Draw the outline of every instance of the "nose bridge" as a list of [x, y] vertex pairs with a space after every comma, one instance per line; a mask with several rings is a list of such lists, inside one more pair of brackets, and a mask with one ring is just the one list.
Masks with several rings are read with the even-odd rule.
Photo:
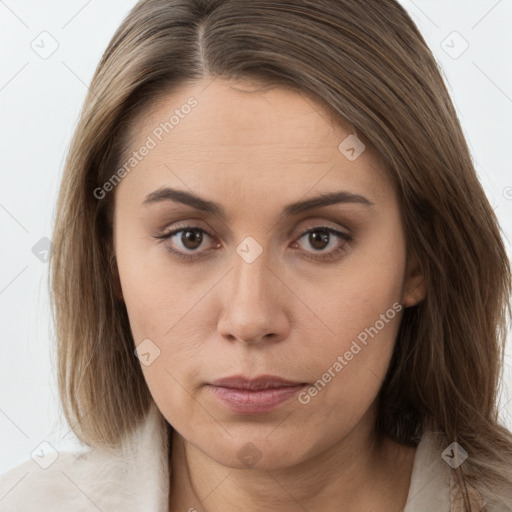
[[[268, 259], [265, 252], [262, 252], [252, 261], [237, 253], [234, 259], [234, 270], [232, 274], [232, 283], [231, 296], [235, 305], [239, 305], [245, 307], [252, 305], [256, 308], [260, 309], [262, 305], [269, 302], [271, 293], [270, 277], [271, 272], [267, 267]], [[239, 252], [245, 248], [243, 242], [238, 248]]]
[[275, 288], [277, 284], [276, 279], [271, 270], [267, 267], [268, 261], [267, 254], [263, 251], [252, 262], [237, 253], [233, 260], [233, 270], [230, 274], [230, 284], [226, 295], [223, 300], [224, 308], [219, 321], [219, 329], [224, 336], [234, 337], [244, 341], [256, 341], [265, 335], [274, 334], [283, 335], [283, 331], [286, 327], [285, 314], [278, 302]]

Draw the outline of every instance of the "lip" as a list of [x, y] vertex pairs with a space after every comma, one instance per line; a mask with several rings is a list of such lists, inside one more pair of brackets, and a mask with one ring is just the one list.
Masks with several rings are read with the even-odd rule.
[[251, 414], [269, 412], [279, 407], [295, 395], [308, 384], [305, 383], [287, 380], [276, 376], [268, 375], [264, 375], [251, 379], [241, 376], [234, 376], [217, 380], [208, 384], [208, 387], [217, 399], [218, 399], [233, 412]]
[[242, 375], [236, 375], [214, 381], [210, 384], [214, 386], [233, 389], [248, 390], [263, 390], [273, 388], [291, 387], [306, 384], [303, 382], [293, 381], [287, 380], [277, 376], [271, 375], [261, 375], [253, 378], [249, 378]]

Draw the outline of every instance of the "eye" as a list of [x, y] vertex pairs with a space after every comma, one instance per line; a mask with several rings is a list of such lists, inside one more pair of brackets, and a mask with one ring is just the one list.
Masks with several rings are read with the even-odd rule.
[[[162, 234], [155, 237], [160, 243], [166, 240], [170, 240], [173, 244], [167, 245], [168, 250], [179, 258], [187, 260], [194, 259], [202, 256], [205, 254], [196, 254], [199, 253], [198, 248], [202, 247], [205, 238], [213, 238], [213, 236], [205, 230], [199, 227], [187, 226], [189, 227], [180, 228], [167, 233]], [[217, 243], [217, 247], [220, 247], [221, 243]], [[178, 250], [174, 249], [173, 246], [178, 248]], [[188, 255], [187, 251], [191, 251]]]
[[[306, 245], [310, 245], [313, 249], [313, 254], [309, 251], [305, 251], [311, 253], [301, 256], [309, 259], [326, 260], [331, 260], [338, 259], [342, 254], [347, 252], [349, 246], [348, 244], [352, 241], [352, 237], [346, 233], [329, 227], [315, 227], [305, 232], [300, 236], [299, 241], [305, 238]], [[331, 247], [331, 251], [325, 251], [329, 246]], [[301, 245], [297, 241], [294, 245]]]
[[[347, 252], [349, 242], [352, 242], [352, 237], [348, 234], [330, 227], [323, 227], [319, 226], [308, 230], [301, 234], [299, 241], [306, 237], [306, 243], [312, 247], [313, 251], [305, 250], [306, 254], [300, 255], [306, 259], [321, 260], [333, 260], [337, 259]], [[171, 243], [166, 245], [167, 249], [174, 255], [179, 258], [185, 260], [189, 260], [201, 258], [214, 249], [201, 251], [200, 249], [206, 245], [205, 240], [215, 238], [210, 233], [202, 228], [195, 226], [189, 226], [176, 229], [172, 231], [155, 236], [159, 243], [169, 240]], [[214, 248], [219, 248], [223, 245], [219, 241]], [[300, 246], [300, 242], [294, 242], [293, 247]], [[332, 247], [329, 252], [324, 250], [330, 246]]]

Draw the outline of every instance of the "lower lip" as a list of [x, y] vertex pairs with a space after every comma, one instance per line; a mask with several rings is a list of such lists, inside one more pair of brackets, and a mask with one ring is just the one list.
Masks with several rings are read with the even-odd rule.
[[219, 398], [231, 411], [239, 413], [262, 413], [272, 411], [297, 394], [302, 389], [307, 385], [302, 383], [301, 385], [259, 390], [252, 390], [236, 389], [217, 386], [208, 386], [217, 398]]

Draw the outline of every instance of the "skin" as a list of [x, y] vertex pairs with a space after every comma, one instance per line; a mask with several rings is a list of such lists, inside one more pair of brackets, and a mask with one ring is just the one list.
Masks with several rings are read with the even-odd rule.
[[[114, 243], [120, 281], [119, 294], [126, 305], [136, 346], [149, 338], [161, 354], [142, 371], [154, 400], [174, 430], [169, 511], [222, 511], [255, 510], [401, 511], [406, 503], [415, 451], [386, 439], [379, 444], [374, 437], [375, 401], [389, 365], [403, 309], [306, 405], [295, 397], [271, 412], [248, 416], [232, 412], [212, 394], [206, 383], [226, 376], [271, 374], [313, 385], [351, 345], [358, 335], [377, 321], [396, 302], [406, 308], [424, 298], [423, 278], [413, 257], [408, 259], [398, 198], [377, 154], [369, 147], [352, 162], [337, 147], [353, 130], [341, 123], [333, 124], [326, 112], [304, 95], [282, 88], [259, 88], [247, 83], [207, 78], [164, 97], [134, 123], [131, 151], [139, 148], [158, 125], [192, 96], [199, 104], [121, 180], [115, 191]], [[146, 196], [164, 185], [189, 192], [222, 205], [230, 217], [226, 220], [171, 200], [143, 205]], [[372, 206], [355, 203], [333, 204], [280, 220], [282, 209], [291, 203], [342, 189], [366, 197]], [[326, 226], [352, 235], [350, 243], [331, 235], [320, 249], [305, 231]], [[156, 235], [191, 226], [206, 230], [201, 243], [187, 243], [183, 231], [162, 242]], [[235, 250], [247, 236], [252, 236], [264, 251], [250, 264]], [[261, 457], [251, 468], [236, 454], [250, 441]], [[168, 248], [202, 257], [188, 261], [175, 257]], [[313, 259], [342, 248], [333, 259]]]

